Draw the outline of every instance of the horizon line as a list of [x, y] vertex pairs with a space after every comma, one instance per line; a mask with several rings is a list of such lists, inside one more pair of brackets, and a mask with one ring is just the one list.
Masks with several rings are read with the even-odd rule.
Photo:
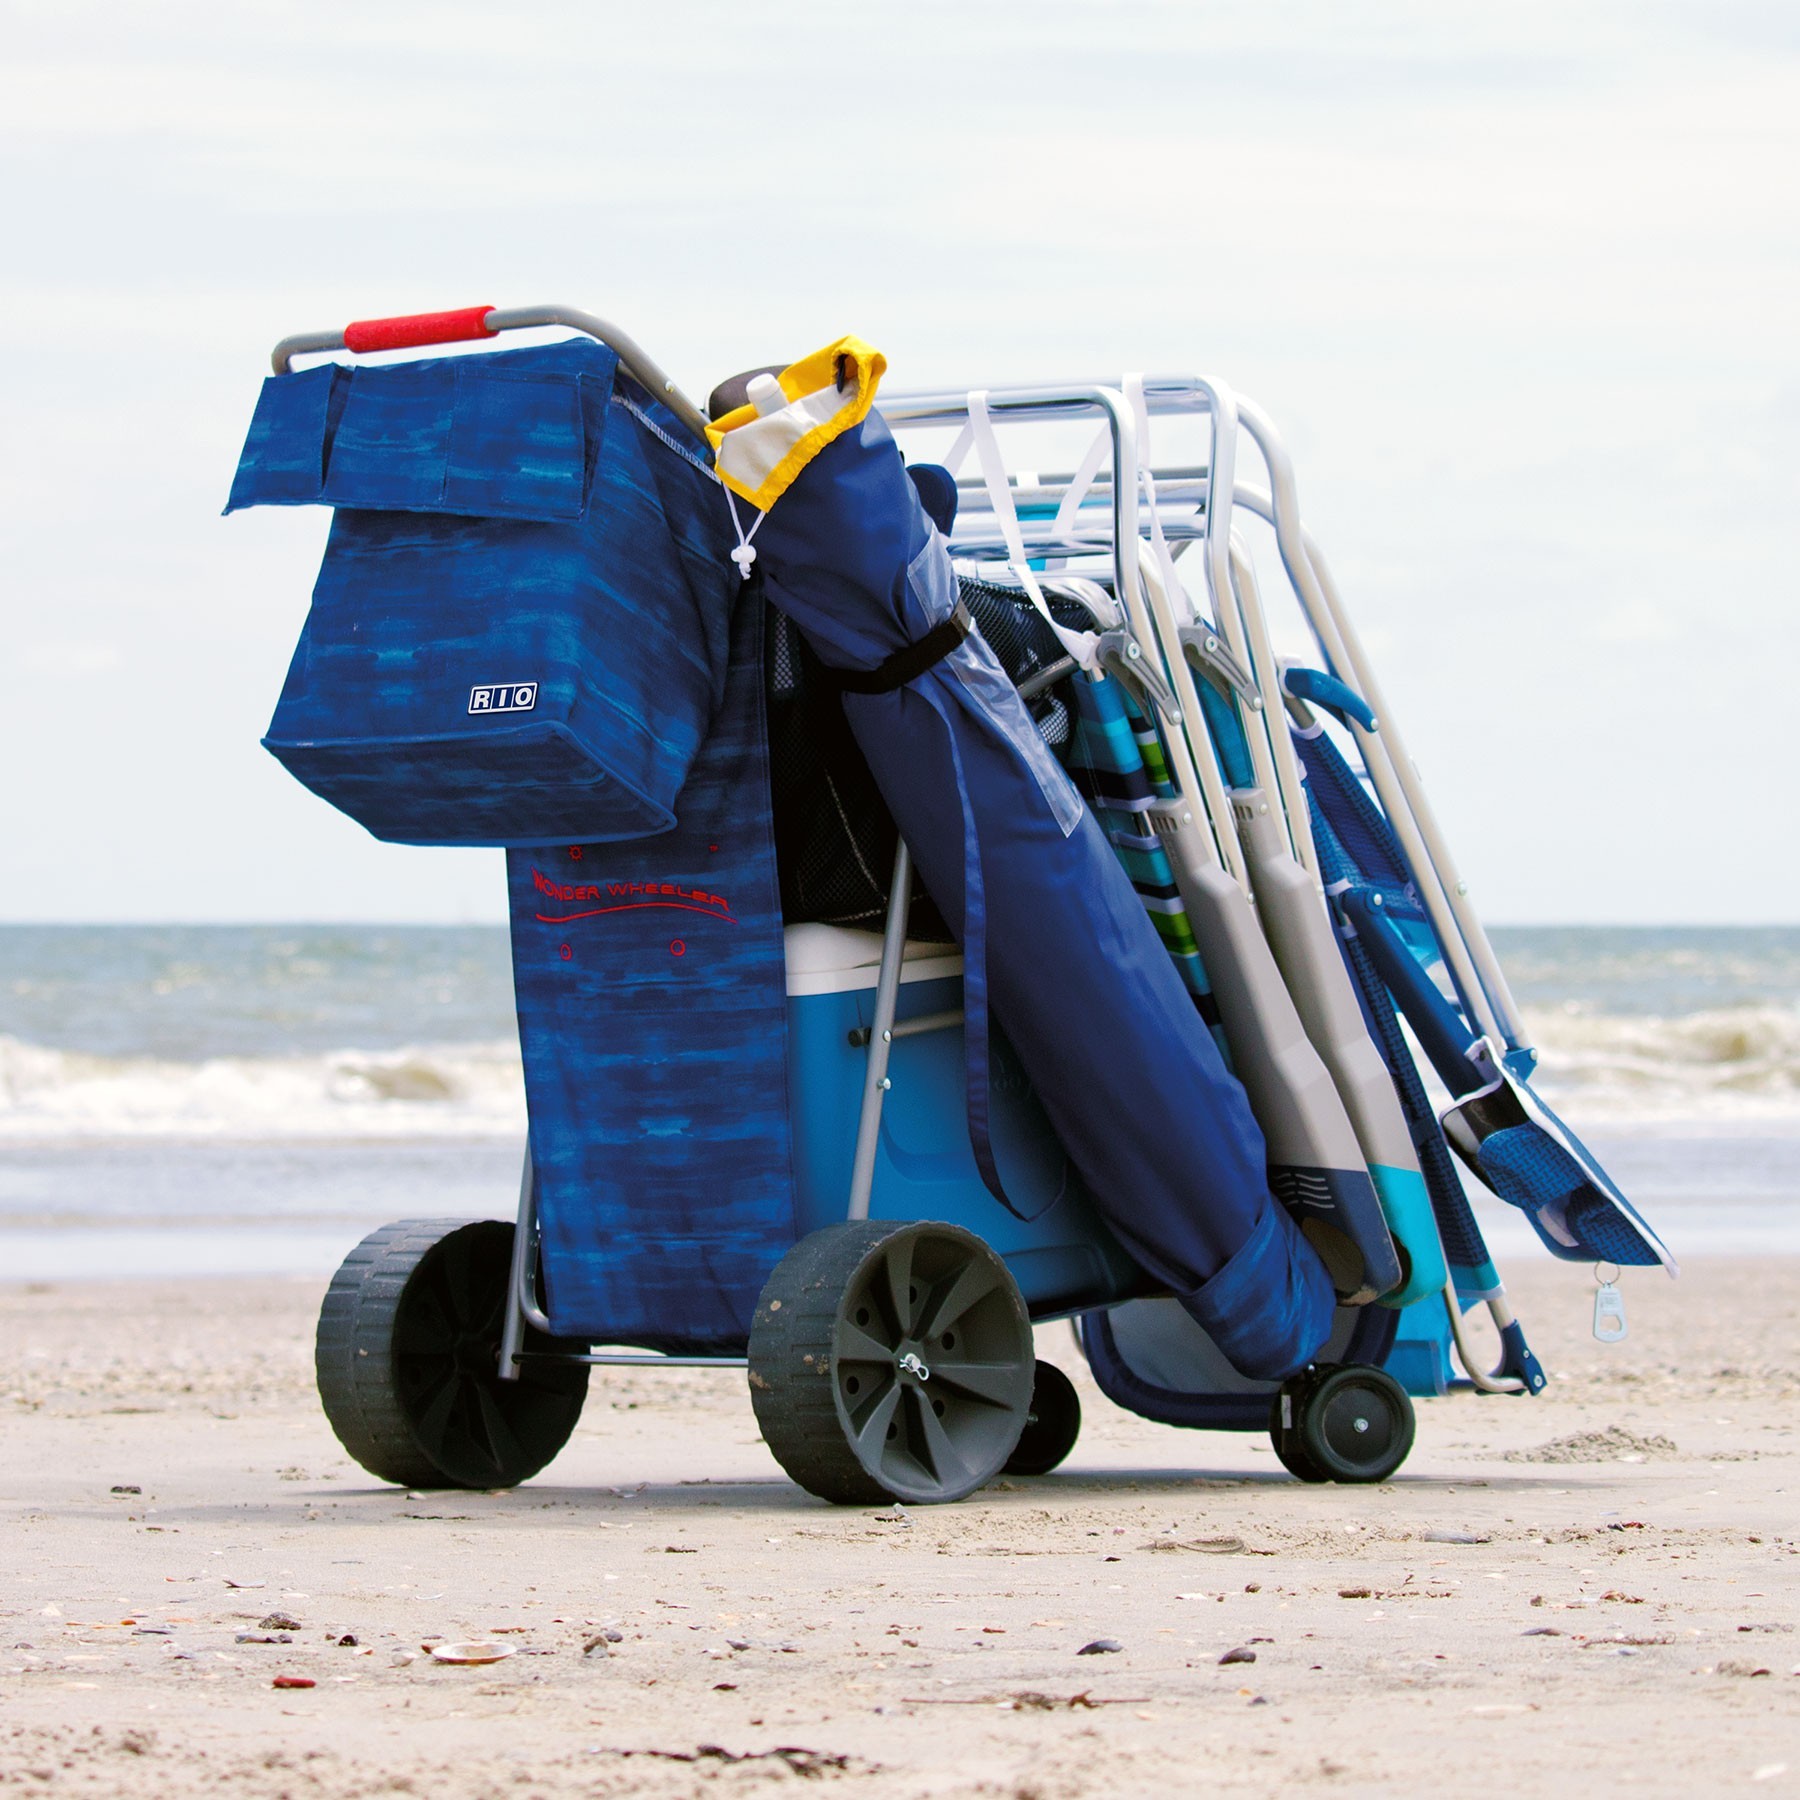
[[[409, 929], [434, 930], [509, 929], [506, 918], [446, 920], [351, 917], [191, 917], [82, 919], [0, 918], [0, 929], [147, 929], [170, 928], [243, 929], [260, 928], [283, 929]], [[1488, 930], [1687, 930], [1800, 931], [1800, 919], [1782, 920], [1586, 920], [1548, 919], [1483, 921]]]

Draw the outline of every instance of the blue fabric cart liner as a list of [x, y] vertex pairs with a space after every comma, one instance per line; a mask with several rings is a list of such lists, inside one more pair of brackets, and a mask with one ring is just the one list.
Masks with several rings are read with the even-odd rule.
[[617, 369], [611, 349], [576, 341], [526, 350], [357, 367], [330, 364], [265, 380], [227, 506], [322, 504], [337, 508], [312, 606], [264, 743], [299, 780], [383, 839], [418, 844], [548, 844], [643, 837], [672, 827], [675, 800], [722, 696], [735, 577], [716, 484], [703, 472], [705, 451]]
[[681, 1353], [741, 1354], [758, 1294], [772, 1267], [797, 1238], [790, 1120], [782, 917], [774, 857], [762, 676], [763, 606], [754, 585], [738, 597], [725, 703], [680, 795], [676, 829], [639, 843], [590, 843], [511, 851], [507, 858], [515, 987], [538, 1192], [547, 1310], [557, 1334]]
[[[1263, 1141], [1253, 1116], [1104, 833], [1041, 741], [1022, 702], [988, 647], [974, 636], [921, 676], [888, 694], [845, 693], [845, 713], [934, 899], [964, 945], [971, 1140], [985, 1178], [1005, 1192], [986, 1142], [986, 1013], [988, 998], [1071, 1158], [1106, 1219], [1138, 1262], [1168, 1285], [1243, 1373], [1274, 1378], [1305, 1365], [1331, 1332], [1335, 1298], [1324, 1266], [1268, 1191]], [[768, 513], [755, 540], [770, 599], [797, 621], [827, 665], [867, 671], [953, 614], [958, 592], [946, 545], [924, 514], [887, 427], [873, 414], [821, 451]]]

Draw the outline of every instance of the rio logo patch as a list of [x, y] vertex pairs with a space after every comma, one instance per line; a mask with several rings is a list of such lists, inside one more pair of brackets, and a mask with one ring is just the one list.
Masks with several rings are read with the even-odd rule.
[[471, 689], [468, 707], [469, 714], [490, 713], [513, 713], [529, 711], [535, 707], [538, 694], [538, 684], [534, 682], [513, 683], [476, 686]]

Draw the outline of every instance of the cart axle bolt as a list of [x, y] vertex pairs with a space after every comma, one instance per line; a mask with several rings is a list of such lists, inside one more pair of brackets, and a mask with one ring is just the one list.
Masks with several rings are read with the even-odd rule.
[[897, 1359], [897, 1366], [900, 1371], [915, 1376], [919, 1381], [924, 1382], [930, 1379], [931, 1372], [916, 1353], [908, 1352]]

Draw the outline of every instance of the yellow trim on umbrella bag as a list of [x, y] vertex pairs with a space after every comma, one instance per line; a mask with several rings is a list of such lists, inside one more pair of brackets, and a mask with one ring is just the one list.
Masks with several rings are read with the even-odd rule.
[[829, 443], [862, 420], [869, 411], [886, 364], [885, 356], [857, 337], [847, 335], [792, 364], [776, 378], [789, 404], [769, 414], [759, 414], [753, 405], [742, 406], [709, 425], [706, 433], [715, 451], [715, 470], [727, 487], [763, 512], [769, 509], [805, 467]]

